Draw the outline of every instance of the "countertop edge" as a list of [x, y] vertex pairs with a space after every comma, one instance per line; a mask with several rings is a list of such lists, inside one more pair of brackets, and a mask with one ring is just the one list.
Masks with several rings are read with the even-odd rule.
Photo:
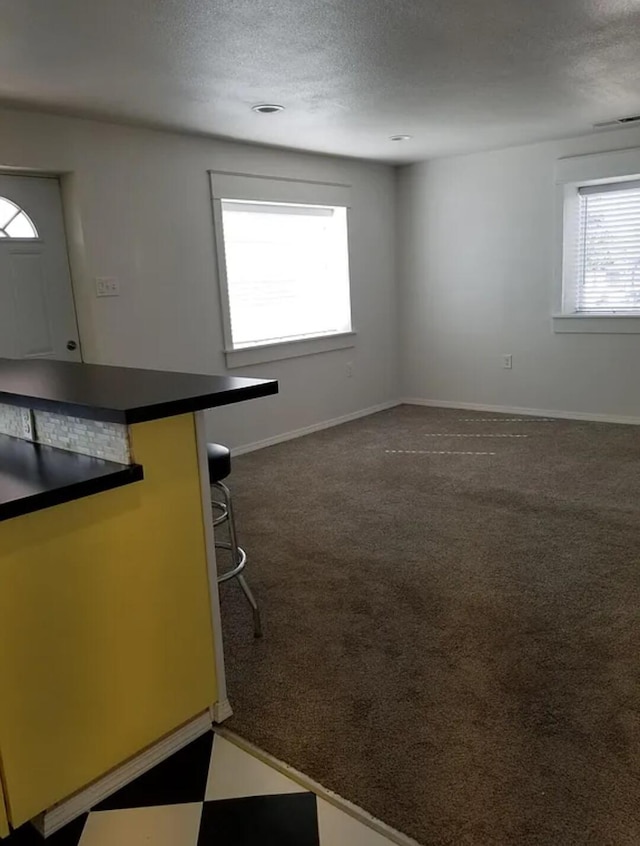
[[269, 380], [261, 384], [234, 388], [198, 396], [174, 399], [149, 405], [124, 409], [107, 408], [33, 396], [26, 394], [16, 394], [0, 390], [0, 403], [76, 417], [83, 419], [124, 424], [142, 423], [233, 404], [278, 394], [279, 388], [278, 380]]
[[135, 483], [144, 479], [144, 471], [142, 465], [137, 464], [123, 465], [121, 469], [102, 476], [71, 483], [48, 491], [44, 491], [0, 504], [0, 522], [40, 511], [55, 506]]
[[125, 422], [129, 424], [147, 422], [158, 419], [230, 405], [277, 394], [279, 390], [279, 383], [275, 380], [263, 384], [231, 389], [227, 391], [204, 395], [200, 397], [172, 400], [152, 406], [145, 406], [129, 409], [124, 412]]

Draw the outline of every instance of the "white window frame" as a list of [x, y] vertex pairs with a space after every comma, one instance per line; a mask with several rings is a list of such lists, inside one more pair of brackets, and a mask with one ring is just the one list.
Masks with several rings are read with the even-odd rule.
[[640, 147], [564, 158], [556, 162], [557, 244], [556, 242], [553, 315], [553, 330], [558, 333], [640, 334], [640, 314], [592, 314], [575, 312], [574, 288], [576, 253], [574, 247], [579, 221], [579, 188], [590, 185], [638, 180], [640, 176]]
[[349, 251], [351, 255], [349, 217], [351, 202], [350, 186], [337, 183], [326, 183], [224, 171], [209, 171], [210, 180], [220, 299], [226, 362], [228, 369], [354, 347], [356, 335], [353, 325], [353, 296], [351, 296], [351, 331], [309, 338], [288, 340], [237, 349], [233, 348], [223, 227], [222, 200], [234, 200], [315, 205], [342, 206], [347, 207], [347, 224]]

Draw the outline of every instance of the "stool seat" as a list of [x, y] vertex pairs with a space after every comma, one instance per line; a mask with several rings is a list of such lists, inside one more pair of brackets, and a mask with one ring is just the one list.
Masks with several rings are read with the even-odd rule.
[[211, 483], [218, 482], [230, 475], [231, 469], [231, 461], [230, 450], [226, 447], [220, 444], [212, 443], [207, 443], [207, 452], [209, 475]]

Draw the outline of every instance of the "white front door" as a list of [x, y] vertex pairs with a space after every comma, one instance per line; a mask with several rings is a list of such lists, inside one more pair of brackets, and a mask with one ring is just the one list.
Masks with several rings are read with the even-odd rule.
[[29, 357], [81, 361], [76, 319], [69, 268], [59, 182], [56, 178], [0, 175], [0, 358], [22, 358]]

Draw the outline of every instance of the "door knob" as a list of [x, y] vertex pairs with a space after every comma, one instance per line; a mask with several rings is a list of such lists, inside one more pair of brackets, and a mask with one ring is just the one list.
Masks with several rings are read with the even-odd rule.
[[77, 342], [73, 340], [69, 340], [66, 345], [67, 350], [69, 351], [73, 351], [77, 349]]

